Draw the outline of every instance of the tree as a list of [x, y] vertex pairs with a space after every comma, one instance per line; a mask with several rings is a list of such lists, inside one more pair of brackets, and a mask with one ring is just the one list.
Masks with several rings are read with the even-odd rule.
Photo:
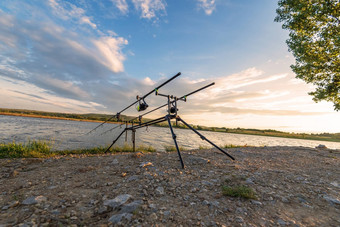
[[312, 99], [317, 102], [324, 100], [334, 102], [334, 109], [340, 111], [340, 5], [339, 0], [279, 0], [278, 4], [277, 15], [275, 19], [276, 22], [283, 22], [282, 28], [289, 30], [289, 38], [286, 42], [289, 48], [296, 60], [295, 65], [291, 65], [292, 70], [296, 73], [296, 77], [301, 79], [308, 83], [312, 83], [316, 86], [316, 90], [308, 94], [315, 96]]

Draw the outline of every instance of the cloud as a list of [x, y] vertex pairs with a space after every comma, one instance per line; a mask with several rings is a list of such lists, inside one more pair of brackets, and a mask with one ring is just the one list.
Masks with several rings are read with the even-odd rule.
[[94, 45], [97, 47], [99, 53], [99, 57], [97, 57], [98, 61], [100, 62], [111, 70], [116, 73], [121, 72], [124, 70], [123, 63], [122, 63], [125, 59], [124, 55], [121, 52], [121, 50], [122, 46], [127, 45], [128, 41], [123, 38], [119, 37], [120, 38], [106, 37], [101, 37], [101, 38], [97, 40], [93, 40]]
[[48, 76], [36, 76], [32, 82], [34, 84], [40, 86], [38, 87], [43, 87], [48, 90], [53, 92], [55, 94], [61, 95], [66, 97], [83, 100], [89, 99], [90, 95], [72, 82], [70, 81], [66, 81], [54, 78], [52, 78]]
[[128, 5], [126, 1], [127, 0], [111, 0], [114, 5], [115, 3], [115, 6], [119, 9], [121, 13], [125, 15], [126, 14], [128, 13]]
[[207, 15], [211, 15], [212, 13], [215, 9], [216, 5], [215, 0], [198, 0], [198, 7], [204, 10], [205, 14]]
[[68, 2], [64, 1], [59, 2], [58, 0], [49, 0], [49, 4], [50, 6], [53, 10], [54, 14], [58, 16], [62, 19], [64, 20], [75, 19], [79, 21], [79, 23], [83, 24], [87, 24], [93, 28], [93, 29], [97, 29], [97, 25], [93, 23], [89, 17], [85, 15], [85, 10], [74, 5]]
[[1, 25], [9, 25], [12, 27], [4, 26], [0, 26], [0, 47], [2, 51], [0, 55], [2, 73], [7, 75], [12, 71], [15, 75], [37, 73], [43, 74], [40, 72], [56, 74], [63, 74], [67, 73], [75, 78], [80, 76], [83, 79], [91, 80], [91, 79], [107, 77], [110, 71], [116, 73], [124, 71], [123, 62], [125, 58], [121, 50], [128, 41], [121, 37], [113, 37], [109, 36], [97, 37], [91, 35], [87, 37], [65, 29], [57, 25], [50, 21], [45, 22], [35, 21], [23, 21], [1, 12]]
[[[50, 1], [52, 11], [60, 16], [56, 19], [50, 12], [36, 6], [31, 6], [29, 2], [21, 1], [21, 7], [16, 7], [18, 2], [6, 12], [0, 10], [0, 69], [1, 87], [7, 79], [12, 84], [19, 84], [11, 90], [5, 93], [13, 95], [12, 102], [5, 102], [13, 107], [11, 103], [17, 103], [17, 108], [26, 107], [30, 104], [31, 108], [55, 109], [54, 100], [61, 109], [63, 100], [68, 103], [78, 103], [72, 111], [79, 110], [84, 111], [85, 109], [79, 107], [90, 105], [91, 112], [106, 111], [107, 106], [113, 106], [116, 102], [110, 99], [103, 101], [103, 91], [108, 91], [104, 94], [111, 97], [125, 97], [122, 91], [127, 88], [115, 86], [108, 82], [115, 80], [124, 87], [131, 78], [124, 77], [124, 64], [125, 56], [122, 50], [129, 42], [116, 34], [105, 35], [96, 28], [95, 33], [88, 29], [81, 29], [88, 26], [91, 21], [86, 19], [85, 11], [77, 7], [70, 5], [70, 9], [62, 7], [58, 4], [68, 4], [64, 2]], [[26, 9], [30, 9], [30, 20], [25, 20]], [[31, 89], [25, 92], [20, 89], [20, 83]], [[57, 24], [58, 18], [67, 19], [67, 23]], [[32, 101], [41, 102], [41, 105], [34, 105]], [[65, 105], [67, 109], [71, 110], [73, 105]], [[142, 83], [134, 83], [138, 86], [142, 86]], [[131, 89], [138, 89], [134, 85]], [[97, 103], [92, 106], [88, 103]], [[51, 107], [46, 108], [47, 104]]]
[[163, 0], [132, 0], [133, 3], [136, 9], [141, 12], [141, 18], [145, 18], [148, 19], [157, 18], [157, 14], [165, 14], [166, 12], [166, 2]]

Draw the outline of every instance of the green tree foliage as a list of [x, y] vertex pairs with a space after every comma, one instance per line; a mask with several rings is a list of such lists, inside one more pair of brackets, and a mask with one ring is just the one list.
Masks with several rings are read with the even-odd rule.
[[312, 99], [317, 102], [323, 100], [333, 102], [335, 110], [340, 110], [340, 18], [340, 5], [339, 0], [279, 0], [278, 4], [277, 15], [275, 19], [276, 22], [283, 22], [282, 28], [289, 30], [289, 38], [286, 42], [290, 50], [293, 54], [296, 60], [295, 65], [291, 66], [292, 70], [296, 73], [296, 77], [302, 79], [306, 82], [316, 85], [316, 90], [308, 94], [315, 96]]

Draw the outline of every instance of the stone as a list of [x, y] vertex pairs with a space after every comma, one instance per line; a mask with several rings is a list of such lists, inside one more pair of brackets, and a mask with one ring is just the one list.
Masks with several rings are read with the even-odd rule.
[[156, 221], [158, 218], [156, 214], [157, 213], [152, 213], [150, 216], [151, 220], [152, 220]]
[[122, 214], [117, 214], [112, 216], [109, 218], [109, 222], [111, 222], [113, 224], [117, 224], [124, 220], [131, 221], [133, 215], [129, 213], [120, 213]]
[[128, 204], [123, 205], [120, 212], [123, 213], [132, 213], [136, 211], [143, 203], [143, 201], [142, 200], [138, 200], [133, 202], [132, 202]]
[[330, 184], [335, 187], [339, 187], [340, 189], [340, 184], [338, 182], [334, 181], [335, 182], [331, 182]]
[[241, 223], [245, 222], [244, 221], [244, 219], [242, 217], [238, 216], [235, 218], [236, 222]]
[[160, 186], [156, 188], [155, 191], [157, 195], [164, 195], [164, 188]]
[[284, 220], [280, 219], [278, 219], [277, 224], [280, 225], [287, 225], [287, 224]]
[[206, 200], [205, 200], [201, 203], [204, 205], [209, 205], [210, 203]]
[[132, 175], [134, 176], [130, 176], [127, 180], [127, 182], [138, 180], [140, 178], [136, 175]]
[[144, 162], [139, 165], [139, 166], [143, 168], [148, 166], [152, 166], [154, 165], [150, 162]]
[[114, 209], [119, 207], [124, 204], [131, 198], [132, 198], [132, 196], [128, 194], [121, 194], [123, 195], [119, 195], [115, 198], [111, 200], [108, 200], [104, 201], [104, 206], [108, 206], [113, 208]]
[[15, 201], [11, 203], [10, 204], [3, 207], [2, 206], [2, 210], [8, 210], [8, 209], [16, 206], [20, 204], [19, 203], [18, 201]]
[[252, 204], [261, 206], [263, 204], [259, 201], [255, 200], [251, 200], [251, 202]]
[[339, 200], [328, 195], [323, 195], [323, 197], [325, 200], [331, 204], [333, 204], [340, 205], [340, 200]]
[[164, 210], [163, 215], [166, 217], [170, 216], [171, 212], [169, 211], [165, 211]]
[[208, 181], [203, 180], [201, 183], [203, 183], [201, 184], [207, 186], [211, 186], [214, 184]]
[[327, 149], [327, 147], [325, 145], [321, 144], [320, 144], [314, 148], [321, 149]]
[[247, 178], [245, 182], [247, 184], [254, 184], [254, 183], [251, 178]]
[[107, 209], [110, 207], [106, 206], [102, 206], [98, 208], [97, 212], [98, 214], [102, 214], [106, 213], [110, 211], [110, 209]]
[[115, 165], [119, 164], [118, 160], [116, 159], [114, 159], [111, 163], [111, 165]]
[[154, 204], [149, 204], [149, 208], [151, 209], [151, 212], [157, 212], [157, 210], [158, 210], [156, 205]]
[[41, 196], [33, 196], [26, 199], [21, 203], [24, 205], [32, 205], [40, 203], [47, 200], [47, 198], [43, 196], [39, 195]]

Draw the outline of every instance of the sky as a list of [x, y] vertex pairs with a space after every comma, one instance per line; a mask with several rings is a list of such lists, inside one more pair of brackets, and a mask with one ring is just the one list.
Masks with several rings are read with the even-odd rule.
[[[340, 132], [340, 114], [334, 110], [332, 103], [324, 102], [315, 103], [308, 94], [314, 87], [296, 78], [290, 67], [295, 61], [285, 42], [288, 37], [288, 32], [282, 29], [280, 23], [274, 22], [277, 1], [269, 0], [254, 1], [250, 0], [108, 0], [99, 1], [81, 0], [76, 1], [64, 0], [0, 0], [0, 108], [10, 108], [75, 113], [98, 113], [115, 114], [136, 100], [136, 95], [142, 96], [175, 74], [181, 72], [181, 76], [160, 89], [161, 93], [181, 96], [215, 81], [215, 85], [189, 97], [187, 102], [179, 102], [179, 115], [189, 123], [216, 127], [272, 129], [293, 132]], [[145, 100], [151, 108], [166, 103], [166, 99], [152, 94]], [[134, 107], [123, 113], [134, 116], [139, 114]], [[150, 118], [165, 115], [164, 109], [154, 113]]]

